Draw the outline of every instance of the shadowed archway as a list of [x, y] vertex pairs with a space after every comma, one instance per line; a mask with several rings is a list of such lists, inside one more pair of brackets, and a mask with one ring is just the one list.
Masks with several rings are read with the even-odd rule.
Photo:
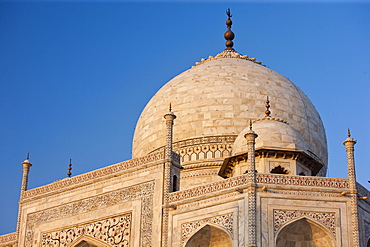
[[108, 247], [111, 246], [97, 239], [90, 236], [84, 235], [82, 235], [70, 244], [68, 247]]
[[213, 226], [207, 225], [206, 225], [194, 234], [189, 240], [186, 244], [185, 247], [230, 247], [232, 246], [232, 242], [230, 236], [223, 230]]

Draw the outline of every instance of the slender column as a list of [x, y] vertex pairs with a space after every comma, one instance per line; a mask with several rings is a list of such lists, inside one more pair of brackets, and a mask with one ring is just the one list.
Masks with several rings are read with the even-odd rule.
[[243, 136], [247, 139], [248, 155], [247, 166], [248, 178], [248, 182], [250, 185], [250, 189], [248, 195], [248, 247], [255, 247], [257, 246], [256, 242], [257, 238], [256, 215], [256, 178], [255, 155], [255, 139], [258, 135], [252, 130], [252, 123], [250, 123], [250, 130]]
[[20, 193], [20, 200], [18, 208], [18, 215], [16, 231], [18, 234], [19, 230], [21, 217], [21, 203], [23, 196], [23, 192], [27, 190], [28, 182], [28, 177], [30, 169], [30, 168], [32, 165], [29, 160], [29, 153], [28, 153], [25, 161], [22, 163], [23, 169], [22, 181]]
[[165, 159], [171, 159], [172, 150], [173, 134], [173, 129], [174, 119], [176, 119], [176, 115], [171, 111], [171, 105], [170, 105], [168, 113], [164, 115], [165, 121], [166, 119], [166, 144], [165, 155]]
[[358, 200], [357, 196], [356, 175], [355, 171], [354, 152], [354, 146], [357, 142], [352, 138], [351, 137], [350, 131], [348, 128], [348, 137], [343, 143], [346, 147], [347, 157], [348, 175], [349, 187], [350, 191], [349, 195], [351, 199], [351, 209], [352, 227], [353, 241], [352, 246], [355, 247], [360, 247], [359, 235], [358, 212]]
[[163, 213], [162, 218], [163, 216], [162, 233], [162, 247], [168, 246], [168, 228], [169, 206], [169, 194], [171, 190], [171, 176], [172, 154], [173, 130], [174, 119], [176, 119], [175, 114], [171, 110], [171, 104], [168, 113], [164, 115], [166, 122], [166, 136], [165, 159], [164, 171], [163, 186]]

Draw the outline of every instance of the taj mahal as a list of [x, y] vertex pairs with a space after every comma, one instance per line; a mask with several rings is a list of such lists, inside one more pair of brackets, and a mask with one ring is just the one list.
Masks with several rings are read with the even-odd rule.
[[226, 48], [218, 54], [199, 61], [191, 68], [170, 80], [148, 102], [137, 122], [132, 145], [132, 159], [79, 175], [68, 177], [37, 188], [27, 189], [28, 175], [32, 165], [28, 157], [23, 163], [23, 174], [16, 232], [0, 236], [0, 247], [107, 247], [111, 246], [174, 247], [340, 247], [370, 247], [370, 192], [356, 181], [354, 147], [356, 143], [349, 130], [342, 136], [347, 154], [348, 178], [335, 178], [327, 177], [328, 156], [326, 134], [319, 114], [308, 97], [292, 82], [255, 59], [234, 51], [231, 14], [228, 10], [225, 30]]

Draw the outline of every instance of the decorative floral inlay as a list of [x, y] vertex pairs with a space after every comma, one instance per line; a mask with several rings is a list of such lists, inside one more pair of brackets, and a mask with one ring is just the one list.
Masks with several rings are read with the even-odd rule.
[[336, 234], [335, 227], [336, 226], [335, 213], [327, 212], [311, 212], [291, 210], [275, 210], [273, 211], [274, 217], [274, 234], [276, 235], [277, 232], [284, 226], [290, 222], [298, 218], [304, 217], [320, 223], [327, 227], [327, 229], [335, 235]]
[[116, 247], [125, 247], [129, 246], [130, 233], [131, 229], [131, 214], [124, 214], [126, 215], [118, 216], [113, 218], [100, 221], [79, 226], [64, 230], [48, 233], [42, 234], [42, 246], [49, 247], [63, 247], [67, 246], [76, 239], [82, 235], [87, 235], [93, 237], [109, 244]]
[[233, 236], [233, 213], [229, 213], [229, 214], [213, 217], [208, 218], [193, 222], [187, 223], [181, 225], [182, 240], [182, 244], [183, 246], [192, 234], [199, 230], [203, 227], [208, 224], [214, 224], [220, 226], [224, 229], [232, 236]]

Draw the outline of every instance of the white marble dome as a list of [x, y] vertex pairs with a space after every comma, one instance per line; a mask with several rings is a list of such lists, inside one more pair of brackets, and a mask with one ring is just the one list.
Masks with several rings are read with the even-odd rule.
[[[302, 151], [306, 151], [306, 146], [305, 142], [300, 134], [289, 125], [281, 121], [272, 118], [259, 121], [253, 124], [253, 130], [258, 136], [255, 141], [255, 148], [258, 149], [286, 150], [296, 151], [297, 150]], [[247, 127], [238, 135], [235, 141], [233, 146], [232, 155], [236, 155], [238, 154], [247, 152], [247, 142], [244, 136], [249, 130], [251, 128]]]
[[201, 137], [236, 136], [248, 125], [250, 119], [255, 120], [264, 116], [266, 95], [270, 98], [272, 115], [285, 120], [301, 135], [306, 145], [307, 150], [326, 166], [327, 162], [327, 147], [325, 131], [320, 116], [311, 102], [299, 88], [285, 77], [276, 72], [240, 55], [236, 51], [233, 58], [224, 58], [221, 53], [214, 58], [212, 57], [176, 76], [162, 87], [152, 98], [142, 112], [135, 129], [132, 152], [133, 158], [141, 157], [160, 148], [165, 145], [166, 129], [163, 116], [167, 111], [171, 102], [173, 111], [177, 117], [174, 124], [174, 143], [186, 140], [194, 140]]

